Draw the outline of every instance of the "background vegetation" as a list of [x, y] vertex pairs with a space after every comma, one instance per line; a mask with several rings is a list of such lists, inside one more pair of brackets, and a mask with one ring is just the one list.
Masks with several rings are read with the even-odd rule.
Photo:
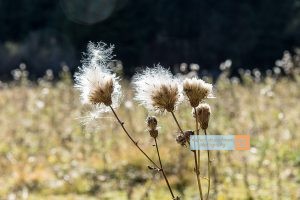
[[[148, 113], [132, 101], [132, 92], [128, 78], [140, 67], [160, 63], [180, 76], [205, 75], [204, 80], [214, 83], [216, 99], [210, 99], [212, 114], [208, 134], [251, 134], [251, 151], [214, 151], [212, 166], [213, 177], [211, 197], [218, 200], [229, 199], [300, 199], [300, 120], [300, 50], [295, 47], [300, 47], [300, 0], [251, 0], [247, 1], [175, 0], [32, 0], [0, 0], [0, 6], [0, 171], [0, 199], [31, 199], [35, 200], [46, 199], [121, 199], [146, 200], [169, 199], [169, 193], [162, 178], [148, 169], [145, 160], [126, 138], [110, 114], [104, 115], [92, 123], [82, 125], [79, 121], [85, 121], [86, 109], [79, 101], [79, 95], [73, 88], [72, 74], [77, 66], [88, 41], [102, 41], [115, 44], [118, 62], [112, 63], [113, 69], [123, 78], [124, 100], [117, 112], [126, 122], [128, 129], [133, 131], [141, 146], [155, 159], [155, 151], [152, 140], [147, 133], [144, 121]], [[176, 144], [177, 129], [170, 116], [159, 117], [160, 131], [158, 141], [171, 185], [182, 199], [197, 199], [196, 179], [192, 173], [193, 159], [191, 152]], [[177, 114], [184, 129], [191, 129], [194, 125], [189, 107], [181, 106]], [[200, 172], [205, 176], [207, 171], [205, 164]], [[205, 188], [205, 177], [201, 178]]]
[[51, 68], [57, 75], [62, 64], [67, 64], [72, 71], [78, 66], [81, 52], [85, 50], [88, 41], [101, 41], [116, 44], [116, 54], [124, 65], [124, 73], [131, 76], [137, 67], [144, 66], [159, 62], [163, 65], [172, 67], [184, 62], [201, 64], [202, 69], [206, 69], [215, 74], [219, 74], [218, 64], [229, 58], [233, 61], [232, 69], [245, 68], [258, 68], [265, 69], [273, 67], [275, 59], [279, 58], [284, 50], [292, 50], [300, 45], [299, 35], [300, 31], [300, 0], [255, 0], [239, 2], [231, 1], [191, 0], [187, 1], [177, 0], [141, 0], [137, 1], [129, 0], [28, 0], [13, 1], [9, 0], [1, 0], [0, 5], [0, 73], [2, 77], [8, 78], [11, 70], [15, 68], [22, 62], [26, 63], [31, 77], [40, 77], [46, 69]]
[[[1, 129], [0, 140], [0, 199], [135, 199], [140, 200], [169, 199], [168, 190], [161, 176], [148, 169], [146, 161], [133, 146], [109, 113], [83, 127], [79, 121], [83, 119], [86, 108], [81, 106], [78, 93], [73, 89], [71, 75], [66, 67], [60, 74], [60, 81], [52, 82], [53, 75], [48, 71], [45, 76], [36, 83], [31, 82], [27, 79], [28, 73], [23, 65], [13, 72], [15, 80], [8, 84], [2, 82], [0, 93], [0, 125]], [[221, 64], [222, 72], [215, 85], [215, 94], [217, 98], [208, 100], [212, 107], [212, 113], [208, 134], [251, 134], [251, 151], [212, 151], [212, 199], [290, 199], [295, 200], [300, 198], [300, 163], [299, 112], [300, 84], [299, 55], [292, 57], [287, 51], [283, 58], [277, 62], [281, 67], [268, 72], [266, 77], [262, 77], [260, 71], [240, 71], [241, 79], [228, 77], [230, 66], [230, 61]], [[172, 186], [183, 199], [195, 199], [198, 193], [195, 178], [192, 172], [193, 164], [193, 154], [175, 142], [177, 128], [169, 115], [159, 117], [160, 133], [158, 140], [168, 176]], [[153, 142], [146, 130], [145, 119], [148, 113], [132, 101], [132, 92], [126, 80], [123, 84], [125, 95], [122, 105], [117, 111], [129, 129], [133, 132], [139, 143], [152, 157], [156, 158]], [[184, 129], [191, 129], [194, 125], [189, 107], [182, 105], [177, 114]], [[180, 76], [189, 76], [196, 71], [182, 72]], [[201, 165], [202, 176], [206, 175], [206, 165]], [[284, 70], [287, 75], [282, 78], [281, 74]], [[203, 186], [207, 186], [203, 176]], [[208, 77], [204, 77], [208, 81], [212, 80]], [[202, 157], [204, 164], [206, 155]]]

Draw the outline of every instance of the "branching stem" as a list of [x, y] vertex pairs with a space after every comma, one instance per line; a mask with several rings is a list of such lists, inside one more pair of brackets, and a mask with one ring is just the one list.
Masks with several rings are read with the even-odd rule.
[[[196, 151], [193, 151], [194, 155], [195, 165], [195, 170], [197, 181], [199, 192], [201, 200], [203, 200], [202, 187], [201, 188], [200, 173], [198, 167], [197, 158]], [[183, 134], [184, 134], [183, 130], [180, 125], [174, 113], [175, 112], [171, 112], [172, 115], [174, 120], [176, 123], [182, 135]]]
[[155, 137], [155, 142], [158, 155], [159, 159], [160, 166], [159, 166], [143, 151], [138, 144], [138, 142], [134, 140], [127, 130], [124, 125], [124, 122], [121, 121], [114, 109], [110, 106], [110, 108], [112, 111], [119, 124], [120, 124], [123, 130], [126, 134], [128, 137], [132, 142], [146, 158], [162, 173], [166, 182], [172, 197], [172, 199], [176, 199], [171, 188], [168, 180], [164, 171], [161, 160], [160, 155], [158, 149], [156, 138]]
[[138, 142], [133, 139], [127, 130], [124, 125], [124, 122], [121, 121], [113, 108], [110, 106], [111, 109], [114, 115], [118, 122], [121, 126], [124, 131], [128, 137], [132, 142], [140, 151], [156, 168], [160, 169], [160, 168], [146, 153], [142, 150], [138, 144]]
[[159, 161], [161, 171], [163, 175], [165, 180], [170, 192], [173, 199], [175, 199], [175, 197], [170, 185], [166, 175], [164, 171], [164, 170], [161, 159], [158, 146], [156, 138], [154, 138], [155, 142], [156, 149]]

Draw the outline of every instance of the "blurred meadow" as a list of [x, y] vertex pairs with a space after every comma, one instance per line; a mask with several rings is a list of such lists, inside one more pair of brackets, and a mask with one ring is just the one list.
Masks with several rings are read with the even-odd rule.
[[[45, 76], [36, 82], [30, 81], [24, 63], [19, 68], [13, 71], [14, 80], [0, 85], [0, 129], [0, 199], [36, 199], [81, 199], [90, 200], [94, 199], [145, 200], [170, 199], [168, 190], [161, 175], [148, 169], [146, 160], [133, 146], [117, 124], [109, 112], [90, 123], [82, 124], [87, 109], [79, 103], [79, 94], [73, 87], [73, 77], [66, 66], [62, 68], [58, 80], [53, 80], [52, 70], [46, 71]], [[283, 58], [276, 62], [277, 67], [266, 72], [244, 70], [240, 70], [238, 78], [230, 76], [230, 61], [221, 64], [222, 74], [215, 80], [209, 77], [202, 78], [214, 84], [216, 98], [208, 100], [213, 110], [208, 130], [208, 134], [220, 135], [237, 134], [251, 134], [251, 151], [212, 151], [212, 178], [211, 199], [223, 200], [230, 199], [300, 199], [300, 130], [298, 126], [300, 122], [300, 70], [299, 54], [293, 56], [286, 51]], [[158, 122], [160, 127], [158, 141], [165, 169], [175, 193], [183, 199], [197, 199], [197, 188], [193, 170], [192, 152], [176, 143], [177, 129], [170, 115], [158, 116]], [[146, 130], [145, 120], [148, 114], [145, 109], [137, 105], [132, 99], [133, 94], [129, 80], [123, 79], [122, 83], [124, 96], [121, 107], [116, 110], [126, 126], [138, 140], [140, 145], [156, 160], [154, 142]], [[189, 105], [186, 101], [176, 113], [184, 129], [193, 129], [194, 123]], [[181, 69], [179, 76], [188, 76], [195, 75], [198, 69], [193, 66], [191, 70]], [[201, 173], [204, 177], [207, 172], [206, 165], [202, 164]], [[206, 156], [201, 156], [202, 163], [206, 163]], [[201, 182], [206, 186], [205, 176]]]
[[[149, 169], [151, 165], [126, 136], [110, 111], [98, 117], [95, 113], [89, 113], [90, 107], [82, 105], [79, 92], [74, 88], [74, 75], [80, 64], [88, 54], [82, 54], [89, 42], [102, 42], [109, 45], [115, 43], [114, 60], [109, 65], [121, 79], [123, 99], [116, 111], [130, 133], [153, 160], [158, 163], [154, 139], [150, 137], [145, 121], [149, 113], [133, 100], [132, 76], [146, 66], [150, 67], [158, 63], [170, 69], [174, 75], [180, 78], [198, 77], [212, 84], [215, 97], [207, 100], [212, 110], [207, 131], [208, 135], [228, 135], [251, 134], [251, 147], [249, 151], [211, 151], [212, 176], [209, 200], [300, 200], [300, 99], [300, 0], [219, 1], [201, 0], [158, 0], [50, 0], [0, 0], [0, 200], [159, 200], [170, 200], [170, 193], [161, 172]], [[164, 168], [175, 196], [180, 196], [180, 200], [199, 200], [193, 153], [176, 142], [179, 131], [170, 114], [158, 116], [159, 135], [157, 139]], [[194, 130], [195, 122], [187, 99], [175, 113], [183, 130]], [[201, 182], [205, 193], [208, 186], [207, 151], [201, 151]]]

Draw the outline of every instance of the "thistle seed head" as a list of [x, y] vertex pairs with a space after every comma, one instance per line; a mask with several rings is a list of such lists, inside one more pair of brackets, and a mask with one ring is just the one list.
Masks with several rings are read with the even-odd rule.
[[183, 99], [182, 92], [182, 88], [179, 83], [179, 80], [173, 76], [169, 70], [165, 69], [162, 66], [158, 65], [153, 68], [148, 68], [140, 73], [136, 74], [133, 79], [133, 84], [136, 92], [135, 95], [135, 99], [139, 102], [149, 110], [151, 111], [155, 111], [163, 113], [165, 111], [171, 112], [174, 111]]
[[200, 127], [204, 130], [206, 130], [208, 127], [209, 120], [211, 112], [210, 106], [206, 103], [202, 103], [196, 108], [196, 112], [197, 113], [193, 112], [193, 115], [195, 118], [197, 114], [197, 120], [199, 124], [200, 122]]
[[121, 97], [121, 88], [119, 78], [112, 72], [108, 66], [108, 64], [113, 56], [112, 55], [113, 46], [106, 48], [106, 45], [104, 43], [100, 43], [94, 44], [90, 42], [88, 45], [88, 50], [84, 57], [82, 61], [82, 65], [79, 70], [75, 75], [75, 86], [80, 92], [82, 103], [91, 105], [93, 109], [97, 113], [105, 112], [111, 109], [107, 106], [111, 106], [114, 108], [118, 107]]
[[186, 95], [187, 96], [192, 107], [197, 107], [201, 101], [202, 101], [210, 95], [212, 95], [212, 84], [207, 83], [200, 79], [194, 78], [187, 78], [189, 79], [185, 79], [183, 83], [183, 89]]
[[159, 109], [168, 110], [166, 111], [170, 112], [174, 111], [176, 103], [178, 100], [178, 89], [176, 85], [163, 85], [165, 84], [161, 85], [152, 91], [151, 98], [153, 106]]

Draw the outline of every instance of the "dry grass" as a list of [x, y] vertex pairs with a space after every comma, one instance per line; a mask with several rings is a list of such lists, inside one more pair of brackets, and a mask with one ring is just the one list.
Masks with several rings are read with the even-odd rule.
[[[0, 89], [0, 129], [0, 199], [124, 199], [169, 199], [168, 189], [160, 176], [147, 169], [144, 158], [132, 145], [123, 133], [110, 114], [104, 116], [95, 124], [90, 124], [87, 130], [80, 125], [79, 118], [86, 109], [80, 105], [78, 94], [74, 90], [67, 74], [63, 79], [55, 83], [43, 81], [36, 85], [32, 85], [26, 81], [20, 84], [14, 82]], [[251, 134], [251, 151], [214, 151], [211, 156], [214, 160], [212, 164], [212, 199], [300, 199], [300, 126], [300, 82], [283, 78], [279, 80], [272, 78], [256, 83], [249, 77], [244, 77], [244, 84], [233, 84], [223, 74], [217, 83], [216, 99], [209, 99], [212, 110], [211, 120], [208, 130], [208, 134]], [[172, 186], [183, 199], [193, 199], [197, 194], [196, 180], [192, 173], [193, 155], [175, 142], [177, 128], [169, 115], [157, 118], [161, 127], [158, 139], [167, 172]], [[131, 103], [132, 92], [127, 89], [124, 102], [118, 112], [121, 118], [126, 119], [125, 126], [134, 131], [134, 136], [139, 139], [139, 143], [155, 159], [155, 151], [145, 126], [146, 110]], [[181, 106], [177, 114], [184, 129], [192, 129], [194, 124], [189, 106]], [[206, 155], [203, 151], [202, 163], [206, 163]], [[202, 165], [202, 174], [206, 174], [206, 165]], [[127, 83], [123, 83], [125, 88], [129, 88]], [[205, 189], [206, 180], [202, 180]]]

